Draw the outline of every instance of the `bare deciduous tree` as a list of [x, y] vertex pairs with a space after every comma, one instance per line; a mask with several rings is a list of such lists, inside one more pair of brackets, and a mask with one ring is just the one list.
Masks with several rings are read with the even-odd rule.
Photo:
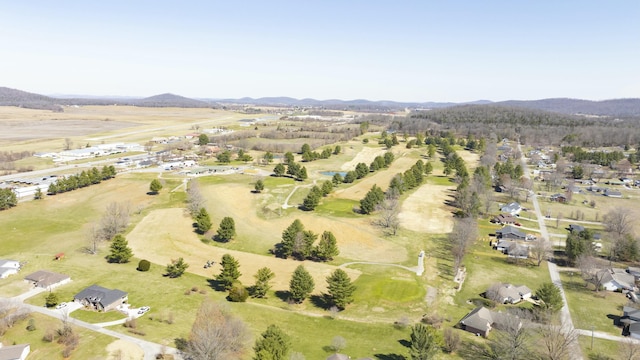
[[454, 274], [456, 274], [468, 249], [468, 248], [477, 237], [477, 225], [475, 219], [469, 217], [467, 218], [456, 219], [454, 223], [453, 229], [449, 236], [451, 247], [451, 251], [454, 261]]
[[600, 259], [590, 255], [584, 254], [577, 258], [577, 263], [580, 269], [583, 279], [588, 283], [594, 284], [596, 293], [601, 288], [603, 279], [606, 274], [604, 270], [608, 267], [606, 263]]
[[490, 353], [490, 357], [494, 359], [517, 360], [527, 358], [531, 351], [531, 345], [532, 337], [529, 329], [522, 324], [520, 318], [513, 316], [506, 316], [503, 324], [496, 330], [489, 343]]
[[29, 314], [28, 308], [24, 307], [21, 303], [8, 300], [0, 300], [0, 336], [4, 335], [4, 333], [16, 323], [21, 320], [26, 318]]
[[540, 266], [542, 262], [546, 257], [551, 248], [549, 243], [545, 238], [541, 238], [536, 241], [531, 248], [531, 253], [533, 258], [536, 262], [537, 266]]
[[187, 347], [185, 351], [191, 359], [198, 360], [213, 360], [236, 359], [241, 358], [245, 351], [248, 338], [248, 331], [246, 325], [239, 319], [231, 315], [228, 309], [221, 304], [213, 302], [212, 300], [206, 299], [199, 309], [192, 327]]
[[625, 339], [619, 343], [619, 355], [621, 360], [640, 360], [640, 344], [630, 339]]
[[494, 301], [497, 303], [503, 303], [505, 298], [501, 298], [499, 292], [503, 285], [502, 283], [494, 283], [487, 289], [485, 293], [485, 297], [490, 300]]
[[187, 195], [187, 209], [192, 216], [194, 216], [199, 213], [200, 209], [205, 207], [206, 201], [200, 190], [200, 188], [197, 181], [192, 180], [188, 182]]
[[69, 138], [65, 138], [64, 149], [65, 150], [70, 150], [73, 145], [73, 141]]
[[107, 206], [98, 226], [101, 240], [111, 240], [116, 235], [123, 232], [129, 224], [130, 216], [130, 203], [126, 202], [119, 203], [113, 202]]
[[389, 229], [393, 235], [396, 235], [399, 225], [399, 221], [398, 217], [399, 213], [399, 204], [397, 198], [388, 198], [376, 206], [376, 210], [378, 211], [380, 217], [379, 222], [380, 226], [384, 227]]
[[622, 238], [623, 235], [631, 233], [633, 227], [632, 223], [633, 217], [629, 209], [621, 208], [617, 207], [607, 213], [604, 217], [603, 221], [605, 225], [607, 231], [611, 233], [618, 238]]
[[536, 347], [538, 350], [539, 359], [552, 360], [564, 360], [568, 358], [572, 346], [577, 346], [577, 342], [579, 335], [578, 331], [565, 325], [548, 324], [546, 325], [542, 325], [536, 329], [537, 339]]

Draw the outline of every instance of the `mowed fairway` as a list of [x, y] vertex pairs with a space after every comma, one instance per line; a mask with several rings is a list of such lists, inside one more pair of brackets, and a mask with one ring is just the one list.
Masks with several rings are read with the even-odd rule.
[[[252, 194], [250, 184], [228, 183], [211, 185], [201, 185], [202, 191], [208, 199], [207, 209], [211, 215], [214, 232], [223, 217], [228, 216], [234, 218], [238, 236], [233, 245], [235, 249], [268, 255], [268, 250], [281, 240], [282, 233], [295, 219], [299, 219], [307, 229], [319, 234], [325, 231], [331, 231], [336, 236], [340, 252], [340, 257], [360, 261], [379, 261], [383, 259], [387, 262], [401, 262], [406, 260], [407, 253], [405, 248], [399, 245], [380, 238], [376, 228], [371, 226], [371, 218], [341, 218], [325, 216], [319, 216], [311, 212], [295, 210], [288, 215], [280, 218], [267, 219], [257, 216], [256, 210], [261, 202], [261, 197], [270, 196], [268, 192], [264, 194]], [[297, 189], [306, 195], [307, 189]], [[330, 196], [324, 201], [332, 201]]]
[[[179, 208], [154, 210], [142, 220], [127, 236], [130, 245], [137, 256], [158, 264], [167, 264], [172, 260], [182, 256], [190, 266], [187, 271], [210, 278], [221, 270], [217, 265], [207, 269], [203, 267], [207, 260], [214, 260], [218, 263], [224, 254], [229, 253], [239, 261], [242, 274], [241, 281], [248, 285], [254, 282], [253, 275], [262, 267], [268, 267], [277, 275], [273, 282], [274, 290], [287, 290], [291, 275], [297, 266], [303, 264], [313, 276], [316, 283], [316, 291], [323, 291], [326, 283], [325, 278], [337, 268], [329, 264], [280, 259], [269, 256], [265, 256], [221, 248], [203, 243], [193, 231], [191, 218], [185, 215], [184, 210]], [[358, 270], [345, 269], [354, 281], [360, 274]]]
[[427, 176], [425, 184], [424, 184], [403, 201], [399, 215], [400, 225], [409, 230], [434, 234], [442, 234], [450, 232], [453, 226], [452, 212], [455, 209], [445, 204], [445, 202], [453, 193], [455, 186], [449, 186], [435, 185], [431, 183], [431, 179]]

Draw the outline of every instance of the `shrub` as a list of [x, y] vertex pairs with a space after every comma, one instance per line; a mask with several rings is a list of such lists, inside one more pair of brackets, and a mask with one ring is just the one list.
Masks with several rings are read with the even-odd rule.
[[436, 329], [439, 329], [443, 321], [443, 317], [435, 313], [431, 313], [433, 314], [428, 314], [424, 315], [421, 321], [426, 324], [431, 326]]
[[125, 321], [124, 326], [125, 327], [134, 329], [137, 328], [137, 320], [134, 318], [130, 318]]
[[174, 341], [175, 346], [177, 350], [183, 351], [187, 349], [188, 345], [188, 340], [184, 338], [175, 338]]
[[26, 330], [30, 331], [34, 331], [36, 330], [35, 319], [31, 318], [30, 320], [29, 318], [28, 324], [26, 328]]
[[235, 302], [245, 302], [249, 295], [249, 294], [248, 290], [241, 284], [237, 283], [232, 286], [233, 287], [229, 290], [229, 294], [228, 297], [230, 301]]
[[452, 353], [456, 351], [460, 345], [461, 342], [459, 334], [450, 328], [445, 328], [443, 336], [443, 347], [444, 351], [448, 353]]
[[145, 259], [141, 260], [140, 261], [137, 268], [138, 271], [145, 272], [150, 270], [150, 267], [151, 263], [147, 260], [143, 260]]

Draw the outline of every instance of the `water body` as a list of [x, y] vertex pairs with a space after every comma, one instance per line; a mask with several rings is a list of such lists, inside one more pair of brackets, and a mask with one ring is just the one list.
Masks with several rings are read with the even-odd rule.
[[323, 171], [319, 174], [330, 176], [334, 176], [335, 174], [339, 174], [343, 177], [345, 177], [347, 173], [348, 172], [340, 171]]

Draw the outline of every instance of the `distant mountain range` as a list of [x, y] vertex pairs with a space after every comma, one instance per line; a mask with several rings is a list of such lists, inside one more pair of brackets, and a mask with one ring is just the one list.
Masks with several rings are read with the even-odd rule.
[[341, 100], [337, 99], [321, 100], [307, 98], [303, 99], [298, 99], [287, 97], [275, 97], [228, 99], [194, 99], [168, 93], [142, 98], [115, 96], [111, 97], [77, 96], [58, 95], [54, 97], [41, 95], [4, 87], [0, 87], [0, 106], [15, 106], [40, 109], [62, 110], [61, 106], [68, 105], [125, 105], [149, 107], [173, 107], [196, 108], [219, 107], [233, 105], [320, 107], [335, 110], [392, 111], [402, 110], [406, 108], [417, 109], [427, 109], [444, 108], [465, 105], [488, 105], [534, 109], [566, 114], [575, 114], [620, 117], [631, 117], [640, 116], [640, 99], [618, 99], [598, 101], [594, 101], [564, 98], [557, 98], [525, 101], [513, 100], [498, 102], [493, 102], [486, 100], [462, 103], [446, 102], [419, 102], [371, 101], [362, 99], [352, 100]]

